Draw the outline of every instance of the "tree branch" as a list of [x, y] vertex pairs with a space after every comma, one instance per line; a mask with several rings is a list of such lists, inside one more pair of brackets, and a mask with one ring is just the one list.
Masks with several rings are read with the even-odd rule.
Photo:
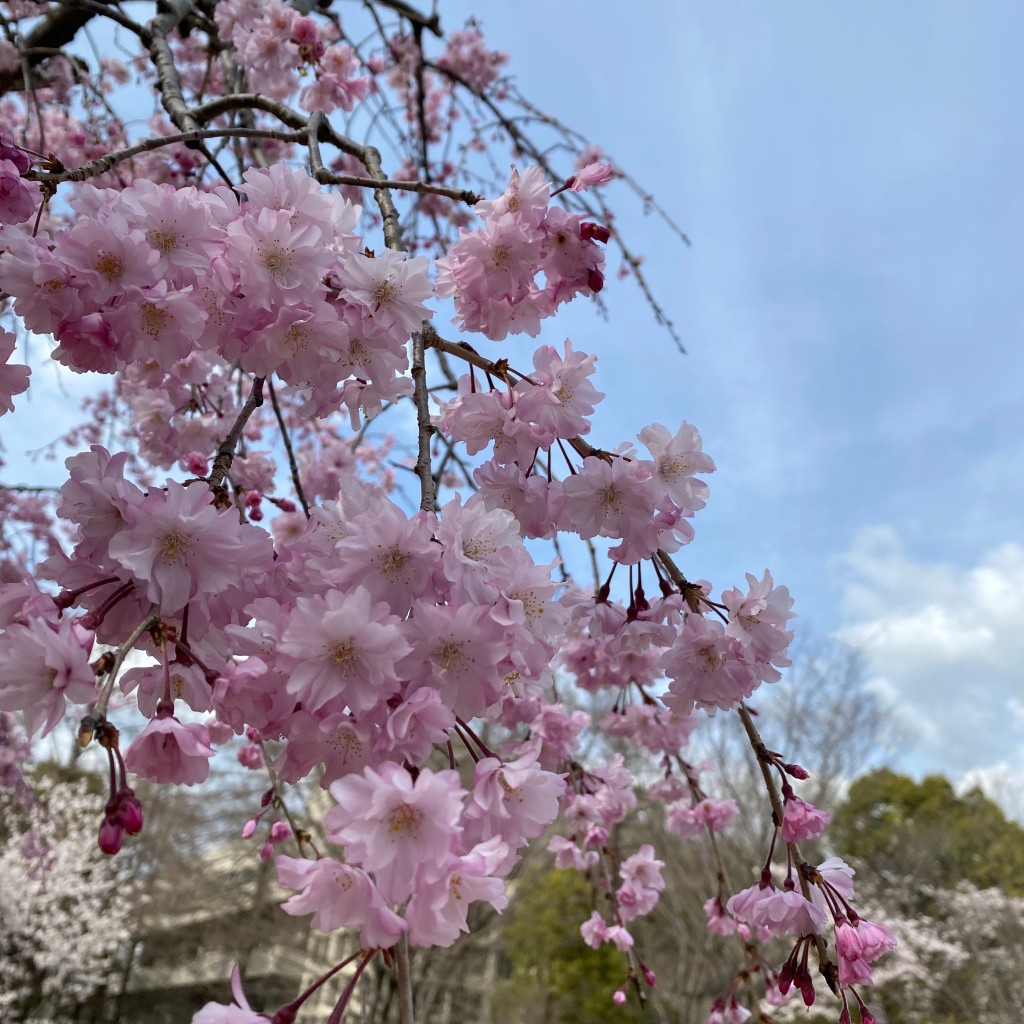
[[264, 377], [256, 377], [253, 381], [251, 392], [228, 434], [222, 442], [215, 457], [208, 482], [212, 490], [217, 491], [221, 486], [229, 470], [234, 457], [234, 450], [247, 422], [257, 407], [263, 404], [263, 393]]
[[414, 394], [417, 412], [418, 438], [416, 473], [420, 481], [421, 495], [420, 507], [423, 511], [436, 512], [436, 495], [431, 466], [430, 445], [433, 429], [430, 421], [425, 364], [425, 348], [423, 332], [416, 332], [412, 335], [413, 351], [411, 372], [414, 384]]

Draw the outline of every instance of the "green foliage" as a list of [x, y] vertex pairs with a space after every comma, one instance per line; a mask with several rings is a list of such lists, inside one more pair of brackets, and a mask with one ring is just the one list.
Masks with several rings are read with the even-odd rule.
[[611, 946], [591, 950], [580, 937], [579, 926], [589, 916], [592, 904], [590, 888], [585, 878], [577, 871], [552, 869], [530, 871], [518, 880], [505, 931], [506, 958], [511, 969], [510, 976], [498, 986], [493, 1003], [495, 1024], [629, 1024], [649, 1021], [632, 992], [625, 1006], [616, 1006], [611, 995], [623, 983], [628, 967], [625, 956]]
[[878, 874], [914, 877], [919, 883], [951, 888], [964, 880], [982, 888], [997, 887], [1012, 895], [1024, 895], [1024, 829], [1007, 819], [999, 807], [976, 788], [958, 797], [949, 782], [941, 776], [930, 776], [919, 782], [885, 769], [872, 772], [853, 783], [848, 798], [834, 816], [832, 838], [837, 848]]

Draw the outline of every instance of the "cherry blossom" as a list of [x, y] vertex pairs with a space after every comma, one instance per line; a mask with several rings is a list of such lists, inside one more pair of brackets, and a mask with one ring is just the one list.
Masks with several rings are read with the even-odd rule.
[[[75, 373], [104, 375], [110, 383], [72, 434], [57, 498], [0, 491], [0, 726], [13, 714], [33, 739], [72, 715], [107, 765], [109, 786], [94, 808], [91, 843], [111, 857], [130, 844], [147, 817], [126, 771], [157, 784], [202, 784], [215, 755], [270, 780], [238, 829], [289, 892], [282, 910], [320, 932], [357, 931], [362, 951], [325, 969], [294, 1001], [264, 1015], [251, 1009], [233, 972], [234, 1005], [210, 1002], [192, 1018], [199, 1024], [290, 1024], [312, 993], [350, 964], [330, 1019], [341, 1020], [363, 969], [377, 956], [408, 983], [407, 946], [449, 946], [468, 930], [473, 903], [507, 907], [506, 879], [531, 843], [544, 842], [559, 866], [583, 872], [598, 908], [579, 929], [585, 943], [621, 954], [625, 982], [607, 996], [617, 1005], [656, 982], [632, 924], [655, 909], [666, 886], [664, 852], [629, 842], [640, 792], [679, 837], [718, 842], [739, 809], [703, 790], [706, 765], [687, 763], [683, 751], [705, 714], [738, 713], [763, 770], [774, 825], [758, 883], [728, 898], [720, 870], [710, 875], [707, 928], [745, 943], [744, 981], [813, 998], [807, 955], [834, 942], [843, 1011], [865, 983], [893, 937], [854, 909], [852, 871], [837, 858], [812, 866], [797, 845], [823, 833], [829, 819], [792, 790], [808, 773], [759, 738], [747, 701], [788, 669], [793, 597], [767, 570], [721, 592], [686, 575], [714, 464], [695, 425], [648, 424], [628, 438], [592, 436], [608, 377], [588, 340], [564, 337], [563, 306], [613, 296], [604, 247], [621, 246], [627, 271], [651, 294], [604, 185], [627, 172], [516, 95], [504, 53], [490, 49], [476, 23], [443, 35], [438, 16], [374, 2], [344, 10], [266, 0], [214, 0], [201, 11], [167, 9], [143, 26], [132, 11], [87, 10], [146, 43], [131, 60], [90, 63], [21, 43], [59, 14], [13, 4], [0, 64], [28, 89], [4, 95], [5, 132], [0, 134], [0, 286], [10, 298], [13, 332], [0, 331], [0, 415], [42, 375], [8, 362], [23, 331], [53, 336], [52, 359]], [[113, 85], [153, 87], [161, 101], [149, 122], [122, 122]], [[744, 1021], [734, 982], [711, 1005], [709, 1020]], [[795, 944], [775, 967], [760, 943], [785, 935]], [[538, 125], [555, 133], [550, 145], [529, 137]], [[322, 813], [312, 781], [331, 796]]]
[[392, 762], [383, 762], [378, 769], [366, 767], [360, 776], [347, 776], [331, 784], [331, 794], [338, 804], [326, 816], [325, 823], [333, 840], [346, 846], [352, 862], [372, 873], [386, 900], [399, 903], [412, 895], [414, 884], [436, 881], [461, 830], [459, 823], [464, 795], [456, 772], [423, 769], [414, 780], [407, 770]]
[[0, 415], [13, 411], [14, 405], [12, 399], [14, 395], [21, 394], [29, 388], [29, 378], [31, 371], [29, 367], [20, 365], [9, 365], [8, 361], [13, 353], [16, 345], [16, 337], [6, 330], [0, 330]]
[[204, 781], [209, 773], [209, 760], [213, 755], [208, 729], [200, 723], [183, 724], [173, 715], [171, 705], [167, 702], [158, 707], [157, 714], [129, 747], [125, 754], [125, 767], [139, 777], [155, 782], [191, 785]]

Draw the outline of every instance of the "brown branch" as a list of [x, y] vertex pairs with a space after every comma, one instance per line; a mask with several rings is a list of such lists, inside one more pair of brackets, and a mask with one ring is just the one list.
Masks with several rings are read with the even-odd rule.
[[[737, 711], [758, 762], [772, 808], [773, 822], [776, 828], [780, 828], [783, 820], [784, 812], [783, 803], [771, 770], [771, 760], [766, 747], [754, 723], [748, 708], [742, 702]], [[823, 936], [815, 934], [814, 941], [820, 973], [833, 993], [838, 993], [838, 971], [836, 965], [831, 960], [828, 947]], [[811, 897], [810, 886], [802, 870], [804, 862], [796, 843], [787, 843], [792, 861], [798, 866], [797, 872], [800, 882], [802, 895], [810, 902]]]
[[[30, 68], [38, 66], [50, 56], [52, 51], [61, 49], [73, 41], [80, 29], [96, 16], [109, 14], [100, 2], [89, 6], [65, 3], [49, 10], [22, 41], [22, 57]], [[0, 73], [0, 95], [15, 90], [17, 86], [23, 84], [21, 67]]]
[[194, 0], [162, 0], [157, 9], [164, 11], [149, 22], [142, 38], [149, 51], [157, 74], [162, 105], [173, 123], [183, 132], [197, 131], [200, 126], [191, 109], [184, 101], [179, 75], [166, 37], [192, 10]]
[[382, 216], [382, 227], [387, 248], [397, 251], [404, 251], [402, 241], [399, 215], [388, 187], [383, 183], [388, 180], [381, 169], [381, 159], [379, 151], [375, 147], [365, 146], [361, 158], [371, 177], [377, 184], [373, 195]]
[[298, 132], [284, 132], [271, 129], [237, 128], [197, 130], [150, 138], [114, 153], [109, 154], [77, 168], [51, 173], [29, 171], [28, 177], [41, 183], [77, 182], [106, 172], [119, 163], [145, 152], [152, 151], [165, 146], [223, 137], [254, 138], [269, 138], [286, 142], [301, 142], [304, 136]]
[[391, 9], [414, 25], [429, 31], [439, 38], [443, 37], [439, 16], [435, 14], [429, 18], [421, 12], [402, 0], [375, 0], [379, 5]]
[[110, 698], [117, 675], [125, 659], [143, 633], [158, 621], [159, 615], [159, 606], [153, 603], [146, 614], [112, 656], [107, 679], [99, 696], [89, 709], [88, 716], [100, 719], [105, 717]]
[[253, 381], [251, 392], [229, 432], [219, 447], [208, 480], [209, 485], [215, 492], [221, 487], [233, 461], [235, 448], [247, 422], [253, 413], [263, 402], [263, 393], [264, 377], [255, 377]]
[[417, 413], [418, 439], [417, 457], [415, 470], [420, 482], [421, 494], [420, 508], [424, 511], [435, 512], [437, 508], [435, 489], [431, 466], [430, 447], [433, 430], [430, 420], [425, 364], [425, 345], [423, 332], [415, 332], [412, 336], [413, 347], [411, 373], [414, 384], [414, 395]]

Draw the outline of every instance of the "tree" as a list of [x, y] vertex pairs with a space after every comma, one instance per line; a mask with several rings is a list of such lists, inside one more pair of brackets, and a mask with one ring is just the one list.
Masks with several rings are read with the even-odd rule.
[[922, 885], [954, 888], [964, 881], [982, 889], [996, 888], [1015, 896], [1024, 895], [1024, 829], [1007, 819], [999, 807], [976, 788], [957, 796], [950, 782], [942, 776], [929, 776], [918, 782], [883, 768], [856, 780], [834, 820], [834, 840], [870, 873], [886, 872], [917, 879]]
[[[10, 487], [4, 494], [0, 628], [0, 709], [19, 713], [33, 738], [46, 737], [70, 713], [106, 768], [105, 798], [97, 799], [98, 846], [113, 857], [144, 829], [141, 779], [160, 785], [205, 783], [216, 746], [241, 736], [240, 761], [267, 778], [244, 828], [291, 894], [283, 911], [319, 932], [358, 934], [358, 944], [267, 1016], [249, 1008], [236, 975], [234, 1010], [209, 1002], [194, 1021], [290, 1021], [324, 997], [339, 1021], [372, 962], [394, 970], [396, 1016], [414, 1020], [410, 948], [450, 947], [469, 927], [471, 905], [504, 909], [509, 874], [562, 811], [567, 832], [553, 841], [560, 864], [586, 871], [598, 897], [580, 932], [590, 947], [617, 951], [621, 976], [608, 996], [615, 1005], [655, 983], [629, 928], [657, 906], [664, 883], [653, 848], [620, 846], [637, 785], [621, 754], [583, 738], [593, 728], [644, 746], [664, 769], [655, 795], [678, 830], [716, 834], [734, 810], [703, 792], [698, 771], [679, 756], [700, 711], [737, 711], [763, 780], [774, 823], [760, 883], [728, 900], [721, 874], [710, 927], [742, 936], [744, 962], [711, 1005], [714, 1019], [742, 1017], [738, 980], [810, 992], [809, 951], [846, 1010], [885, 942], [830, 952], [828, 926], [844, 936], [853, 888], [846, 867], [806, 862], [797, 844], [820, 834], [827, 817], [795, 792], [806, 770], [762, 740], [745, 701], [787, 666], [792, 599], [767, 570], [716, 596], [679, 566], [714, 467], [693, 424], [645, 424], [631, 441], [590, 439], [596, 357], [567, 340], [506, 358], [491, 343], [541, 332], [570, 303], [604, 296], [606, 246], [613, 246], [667, 328], [672, 329], [614, 223], [613, 190], [625, 185], [658, 209], [627, 173], [519, 94], [475, 23], [444, 35], [439, 15], [393, 0], [349, 6], [276, 0], [165, 0], [145, 11], [79, 0], [7, 5], [0, 65], [6, 133], [0, 140], [0, 285], [11, 298], [11, 330], [0, 335], [6, 361], [25, 332], [54, 339], [50, 357], [72, 372], [105, 375], [110, 388], [90, 400], [58, 493]], [[571, 681], [586, 694], [613, 692], [612, 710], [599, 722], [558, 695]], [[29, 367], [9, 364], [0, 371], [0, 413], [29, 387]], [[570, 544], [590, 554], [592, 585], [553, 572]], [[758, 942], [784, 935], [793, 952], [777, 975]], [[140, 85], [158, 101], [144, 130], [132, 101]], [[306, 796], [312, 781], [331, 793], [325, 814]], [[435, 325], [454, 313], [454, 338]]]
[[636, 1004], [618, 1005], [607, 998], [608, 991], [618, 986], [621, 976], [620, 958], [608, 944], [593, 950], [583, 942], [576, 922], [585, 919], [593, 909], [589, 887], [577, 872], [556, 869], [532, 870], [519, 878], [503, 935], [511, 970], [509, 977], [497, 987], [495, 1024], [570, 1024], [581, 1019], [601, 1024], [620, 1024], [647, 1019]]
[[[0, 852], [0, 1011], [6, 1021], [36, 1021], [42, 1024], [89, 1024], [99, 1020], [105, 990], [119, 972], [126, 954], [129, 915], [142, 894], [123, 864], [105, 857], [96, 845], [94, 816], [95, 796], [88, 779], [52, 771], [39, 773], [37, 780], [0, 779], [0, 818], [3, 822]], [[10, 715], [1, 712], [3, 740], [17, 739]], [[0, 744], [0, 756], [11, 751], [10, 743]]]

